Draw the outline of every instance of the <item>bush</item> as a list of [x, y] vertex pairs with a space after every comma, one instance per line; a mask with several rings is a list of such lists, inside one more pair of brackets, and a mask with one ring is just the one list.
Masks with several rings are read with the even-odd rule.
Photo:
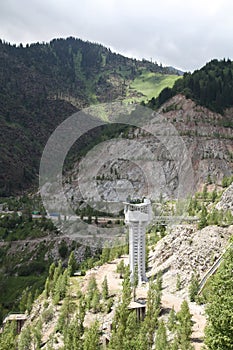
[[62, 242], [59, 248], [59, 253], [62, 258], [66, 258], [68, 255], [68, 249], [67, 245], [65, 241], [62, 241]]
[[51, 305], [51, 307], [43, 311], [42, 316], [42, 318], [43, 322], [47, 324], [48, 323], [53, 319], [54, 313], [53, 307]]

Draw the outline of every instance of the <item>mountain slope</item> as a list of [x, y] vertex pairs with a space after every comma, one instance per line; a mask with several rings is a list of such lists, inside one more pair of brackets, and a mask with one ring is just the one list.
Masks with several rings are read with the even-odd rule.
[[[184, 94], [187, 98], [191, 98], [197, 103], [210, 109], [216, 112], [223, 113], [228, 108], [233, 106], [233, 61], [224, 59], [220, 61], [214, 59], [208, 63], [202, 68], [191, 73], [184, 73], [183, 79], [177, 80], [173, 87], [164, 89], [155, 102], [155, 99], [151, 101], [151, 106], [158, 107], [160, 106], [170, 98], [178, 94]], [[232, 126], [232, 120], [227, 122], [228, 126]]]
[[125, 98], [138, 99], [138, 93], [137, 89], [128, 90], [130, 83], [144, 72], [164, 75], [177, 73], [171, 68], [162, 67], [154, 63], [127, 58], [121, 55], [113, 53], [108, 49], [100, 45], [84, 42], [79, 39], [70, 38], [66, 39], [56, 39], [46, 44], [32, 44], [25, 47], [12, 45], [0, 41], [0, 83], [1, 87], [0, 96], [1, 153], [0, 158], [0, 196], [14, 193], [28, 187], [36, 178], [40, 156], [49, 136], [61, 121], [78, 110], [93, 103], [104, 102]]

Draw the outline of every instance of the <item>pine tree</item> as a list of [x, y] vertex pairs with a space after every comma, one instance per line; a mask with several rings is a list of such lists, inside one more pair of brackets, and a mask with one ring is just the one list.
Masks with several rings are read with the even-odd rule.
[[231, 247], [226, 254], [222, 264], [219, 269], [217, 273], [213, 278], [210, 295], [209, 301], [206, 309], [207, 317], [207, 326], [205, 330], [205, 343], [209, 350], [228, 350], [233, 349], [233, 322], [232, 324], [233, 316], [233, 277], [232, 273], [233, 269], [233, 250]]
[[28, 326], [24, 326], [20, 335], [18, 345], [18, 350], [29, 350], [31, 349], [31, 345], [32, 339], [31, 329], [30, 325], [26, 325]]
[[98, 290], [98, 289], [94, 291], [93, 296], [91, 302], [91, 307], [94, 313], [96, 313], [100, 311], [100, 294]]
[[201, 229], [207, 226], [208, 222], [207, 221], [207, 210], [205, 206], [202, 207], [202, 208], [200, 220], [198, 225], [198, 229]]
[[33, 349], [38, 350], [41, 348], [42, 331], [42, 324], [40, 320], [33, 328], [32, 326], [32, 339]]
[[105, 275], [102, 285], [102, 298], [105, 300], [107, 300], [109, 295], [108, 286], [107, 278]]
[[151, 348], [154, 342], [154, 337], [156, 329], [158, 326], [158, 318], [160, 311], [161, 306], [162, 286], [162, 281], [161, 274], [158, 274], [157, 279], [155, 283], [151, 280], [149, 284], [149, 288], [147, 296], [147, 309], [145, 318], [144, 322], [145, 332], [145, 336], [146, 336], [149, 348]]
[[54, 304], [57, 305], [61, 299], [62, 300], [65, 296], [66, 294], [66, 290], [68, 279], [68, 270], [66, 269], [63, 274], [61, 274], [59, 275], [54, 288], [53, 297]]
[[126, 334], [127, 323], [130, 312], [128, 308], [128, 306], [131, 300], [131, 295], [130, 274], [129, 267], [127, 267], [126, 270], [124, 277], [123, 285], [122, 298], [121, 302], [117, 308], [114, 317], [112, 326], [113, 330], [109, 345], [111, 350], [122, 350], [122, 344]]
[[64, 348], [67, 350], [83, 350], [83, 339], [82, 339], [84, 332], [84, 324], [83, 326], [85, 315], [85, 302], [83, 297], [81, 297], [76, 315], [72, 322], [65, 328], [64, 329]]
[[189, 295], [190, 301], [194, 302], [198, 292], [199, 286], [198, 278], [196, 274], [192, 274], [191, 280], [189, 288]]
[[23, 289], [22, 295], [19, 306], [20, 312], [22, 312], [22, 313], [26, 311], [27, 307], [28, 293], [28, 286], [24, 291]]
[[211, 195], [211, 199], [213, 203], [214, 203], [218, 195], [217, 194], [216, 188], [215, 188]]
[[69, 257], [68, 264], [68, 272], [69, 276], [73, 276], [75, 272], [77, 264], [76, 261], [74, 253], [74, 251], [72, 251]]
[[73, 313], [75, 309], [74, 306], [75, 306], [73, 302], [71, 300], [69, 296], [64, 299], [60, 312], [59, 317], [56, 328], [56, 330], [62, 333], [63, 333], [66, 328], [67, 328], [69, 324]]
[[86, 350], [97, 350], [101, 349], [100, 344], [99, 329], [99, 325], [97, 321], [90, 327], [90, 328], [85, 331], [84, 336], [84, 344], [83, 349]]
[[138, 348], [138, 344], [137, 335], [139, 331], [139, 324], [137, 320], [136, 313], [133, 311], [132, 310], [129, 314], [126, 325], [125, 336], [123, 339], [122, 344], [122, 350], [133, 349], [137, 350], [136, 349]]
[[117, 267], [117, 271], [116, 269], [117, 273], [121, 274], [120, 275], [120, 278], [123, 278], [125, 270], [125, 267], [124, 260], [122, 260], [118, 263]]
[[166, 329], [165, 325], [163, 321], [159, 322], [157, 333], [156, 335], [155, 350], [167, 350], [168, 348], [168, 341], [167, 336]]
[[206, 183], [203, 188], [202, 197], [205, 201], [206, 200], [208, 196], [207, 187]]
[[135, 350], [148, 350], [149, 348], [147, 335], [147, 331], [144, 321], [141, 325], [137, 335], [136, 343], [136, 347]]
[[16, 323], [14, 322], [12, 322], [5, 325], [4, 329], [3, 333], [0, 334], [0, 349], [3, 350], [7, 350], [12, 349], [10, 350], [15, 350], [17, 349], [16, 334]]
[[50, 295], [50, 282], [48, 276], [45, 283], [45, 294], [46, 300]]
[[177, 328], [177, 339], [179, 343], [180, 347], [181, 350], [187, 350], [191, 349], [190, 343], [190, 339], [192, 332], [192, 319], [191, 321], [192, 316], [190, 312], [188, 304], [186, 300], [184, 300], [181, 305], [181, 309], [180, 310], [177, 314], [177, 321], [178, 319]]
[[167, 326], [168, 326], [169, 331], [173, 332], [176, 328], [176, 324], [177, 320], [176, 314], [174, 308], [175, 307], [173, 307], [170, 312], [169, 314]]
[[89, 310], [92, 306], [92, 300], [94, 296], [94, 293], [99, 290], [98, 289], [96, 280], [95, 276], [92, 275], [89, 280], [87, 290], [87, 294], [86, 299], [87, 303], [87, 307]]
[[101, 262], [104, 263], [108, 262], [109, 260], [110, 252], [110, 248], [106, 246], [107, 247], [103, 247], [101, 257]]
[[53, 279], [56, 266], [55, 263], [53, 263], [50, 265], [49, 272], [49, 276], [48, 277], [51, 282]]
[[30, 290], [27, 297], [27, 304], [26, 309], [30, 314], [31, 308], [32, 310], [33, 300], [32, 293]]

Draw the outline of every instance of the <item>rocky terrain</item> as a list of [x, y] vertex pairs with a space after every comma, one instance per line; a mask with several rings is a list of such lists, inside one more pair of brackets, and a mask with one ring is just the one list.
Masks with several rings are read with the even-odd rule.
[[232, 213], [233, 215], [233, 182], [224, 192], [220, 201], [216, 206], [217, 209], [221, 209], [225, 211], [228, 210], [230, 210]]
[[74, 168], [67, 177], [65, 188], [66, 195], [75, 205], [84, 198], [96, 201], [125, 201], [129, 196], [132, 198], [146, 196], [156, 199], [162, 194], [166, 198], [177, 198], [191, 194], [200, 189], [208, 179], [215, 184], [221, 184], [222, 177], [232, 175], [233, 165], [233, 157], [232, 128], [224, 126], [224, 118], [230, 118], [233, 112], [229, 109], [227, 117], [225, 117], [196, 104], [182, 95], [177, 95], [164, 104], [158, 113], [151, 112], [149, 122], [145, 121], [142, 128], [133, 128], [128, 131], [128, 139], [120, 138], [102, 142], [84, 157], [81, 162], [76, 163]]
[[159, 270], [163, 271], [164, 288], [170, 292], [177, 292], [176, 287], [177, 278], [179, 276], [181, 283], [179, 295], [187, 296], [188, 292], [188, 287], [191, 280], [192, 274], [198, 274], [201, 279], [208, 270], [224, 251], [233, 232], [233, 225], [226, 228], [214, 226], [208, 226], [198, 231], [193, 225], [185, 226], [180, 225], [170, 231], [171, 232], [158, 243], [155, 248], [150, 254], [150, 261], [149, 265], [151, 269], [149, 273], [150, 276], [155, 275]]

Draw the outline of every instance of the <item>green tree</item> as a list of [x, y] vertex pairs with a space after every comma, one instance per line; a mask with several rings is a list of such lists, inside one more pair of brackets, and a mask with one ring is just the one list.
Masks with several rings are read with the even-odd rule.
[[30, 325], [26, 325], [28, 326], [24, 326], [20, 335], [18, 343], [18, 350], [31, 350], [31, 346], [32, 338], [31, 329]]
[[233, 216], [231, 212], [231, 210], [227, 210], [225, 214], [224, 221], [226, 224], [227, 225], [232, 225], [233, 223]]
[[27, 304], [26, 309], [30, 314], [30, 312], [32, 308], [33, 302], [33, 298], [32, 293], [30, 290], [28, 293], [27, 300]]
[[176, 314], [174, 308], [175, 307], [173, 307], [170, 312], [169, 315], [167, 324], [169, 331], [173, 332], [176, 328], [176, 324], [177, 320]]
[[75, 317], [71, 323], [66, 328], [65, 327], [63, 332], [64, 334], [64, 340], [65, 350], [83, 350], [83, 339], [82, 339], [84, 332], [84, 324], [83, 326], [85, 315], [85, 301], [83, 297], [80, 298], [78, 308]]
[[121, 274], [120, 275], [120, 278], [123, 278], [125, 270], [125, 267], [124, 260], [122, 260], [118, 263], [117, 267], [117, 271], [116, 269], [117, 273]]
[[196, 274], [192, 274], [191, 281], [189, 287], [189, 295], [190, 301], [194, 302], [195, 300], [195, 296], [196, 298], [199, 288], [199, 283], [198, 276]]
[[137, 320], [136, 313], [133, 311], [132, 310], [129, 314], [126, 325], [125, 336], [123, 339], [122, 344], [122, 350], [133, 349], [139, 349], [138, 346], [138, 339], [137, 335], [139, 331], [140, 327], [140, 326]]
[[162, 279], [161, 274], [158, 274], [157, 278], [155, 282], [151, 279], [147, 296], [147, 309], [145, 319], [144, 321], [145, 333], [146, 340], [148, 344], [149, 348], [151, 348], [153, 344], [155, 332], [158, 326], [158, 318], [161, 308], [162, 286]]
[[57, 323], [56, 330], [62, 332], [60, 333], [64, 333], [64, 330], [66, 330], [68, 326], [69, 325], [73, 314], [75, 310], [75, 305], [71, 300], [69, 296], [67, 296], [64, 300], [59, 314], [59, 318]]
[[50, 282], [48, 276], [45, 283], [45, 290], [44, 288], [45, 292], [45, 294], [46, 300], [50, 295]]
[[205, 201], [206, 200], [208, 196], [207, 187], [206, 183], [203, 188], [202, 197]]
[[102, 298], [105, 300], [107, 300], [109, 295], [108, 284], [107, 277], [105, 276], [103, 281], [102, 284]]
[[58, 277], [56, 281], [56, 283], [54, 287], [53, 294], [53, 300], [55, 305], [57, 305], [58, 304], [60, 300], [64, 299], [65, 295], [66, 295], [66, 291], [68, 280], [68, 271], [67, 269], [62, 273]]
[[99, 289], [96, 289], [93, 294], [93, 296], [91, 302], [91, 307], [94, 313], [96, 313], [100, 311], [100, 294], [98, 290]]
[[177, 321], [178, 319], [177, 326], [177, 339], [179, 343], [180, 347], [181, 350], [188, 350], [192, 348], [190, 344], [190, 339], [192, 332], [192, 316], [189, 309], [188, 303], [185, 299], [181, 304], [181, 308], [180, 310], [177, 314]]
[[156, 335], [155, 350], [165, 350], [169, 349], [168, 341], [167, 336], [166, 328], [165, 325], [163, 321], [160, 321], [158, 327], [158, 329]]
[[218, 196], [216, 189], [216, 187], [212, 192], [211, 197], [211, 201], [214, 203]]
[[106, 246], [104, 248], [103, 246], [101, 257], [101, 262], [104, 263], [108, 262], [110, 258], [110, 248]]
[[100, 345], [99, 326], [98, 322], [96, 321], [90, 328], [85, 331], [84, 336], [84, 344], [83, 349], [86, 350], [97, 350], [101, 349]]
[[4, 330], [0, 335], [0, 349], [3, 350], [7, 350], [12, 349], [10, 350], [15, 350], [17, 349], [16, 334], [16, 323], [14, 322], [10, 322], [12, 323], [7, 323], [5, 327], [4, 326]]
[[203, 206], [202, 209], [199, 223], [198, 224], [198, 229], [201, 229], [207, 226], [208, 223], [207, 218], [207, 210], [205, 206]]
[[98, 289], [96, 279], [94, 275], [91, 275], [88, 282], [87, 292], [86, 299], [87, 303], [87, 307], [89, 310], [92, 306], [92, 302], [95, 292], [99, 290]]
[[21, 313], [22, 311], [22, 313], [26, 311], [27, 307], [28, 293], [29, 291], [28, 286], [24, 291], [23, 289], [22, 295], [21, 297], [19, 307]]
[[48, 275], [49, 281], [52, 281], [54, 276], [54, 274], [56, 267], [55, 263], [54, 262], [50, 265], [49, 272], [49, 277]]
[[75, 275], [74, 274], [76, 270], [76, 267], [77, 265], [74, 253], [74, 251], [72, 251], [69, 257], [68, 264], [68, 270], [69, 276]]
[[129, 268], [127, 265], [126, 270], [124, 275], [123, 288], [121, 301], [120, 303], [116, 310], [113, 321], [112, 326], [113, 330], [109, 345], [110, 349], [115, 350], [122, 350], [122, 344], [126, 336], [127, 323], [130, 312], [128, 308], [128, 306], [131, 300], [131, 294], [130, 273]]
[[220, 267], [217, 273], [213, 278], [211, 286], [211, 290], [209, 294], [209, 299], [208, 304], [206, 309], [207, 317], [207, 325], [205, 331], [205, 343], [210, 350], [228, 350], [233, 349], [233, 279], [233, 250], [231, 247], [225, 255], [223, 262]]
[[42, 322], [40, 321], [33, 327], [32, 328], [32, 333], [31, 331], [32, 337], [33, 350], [39, 350], [41, 348], [42, 332]]

